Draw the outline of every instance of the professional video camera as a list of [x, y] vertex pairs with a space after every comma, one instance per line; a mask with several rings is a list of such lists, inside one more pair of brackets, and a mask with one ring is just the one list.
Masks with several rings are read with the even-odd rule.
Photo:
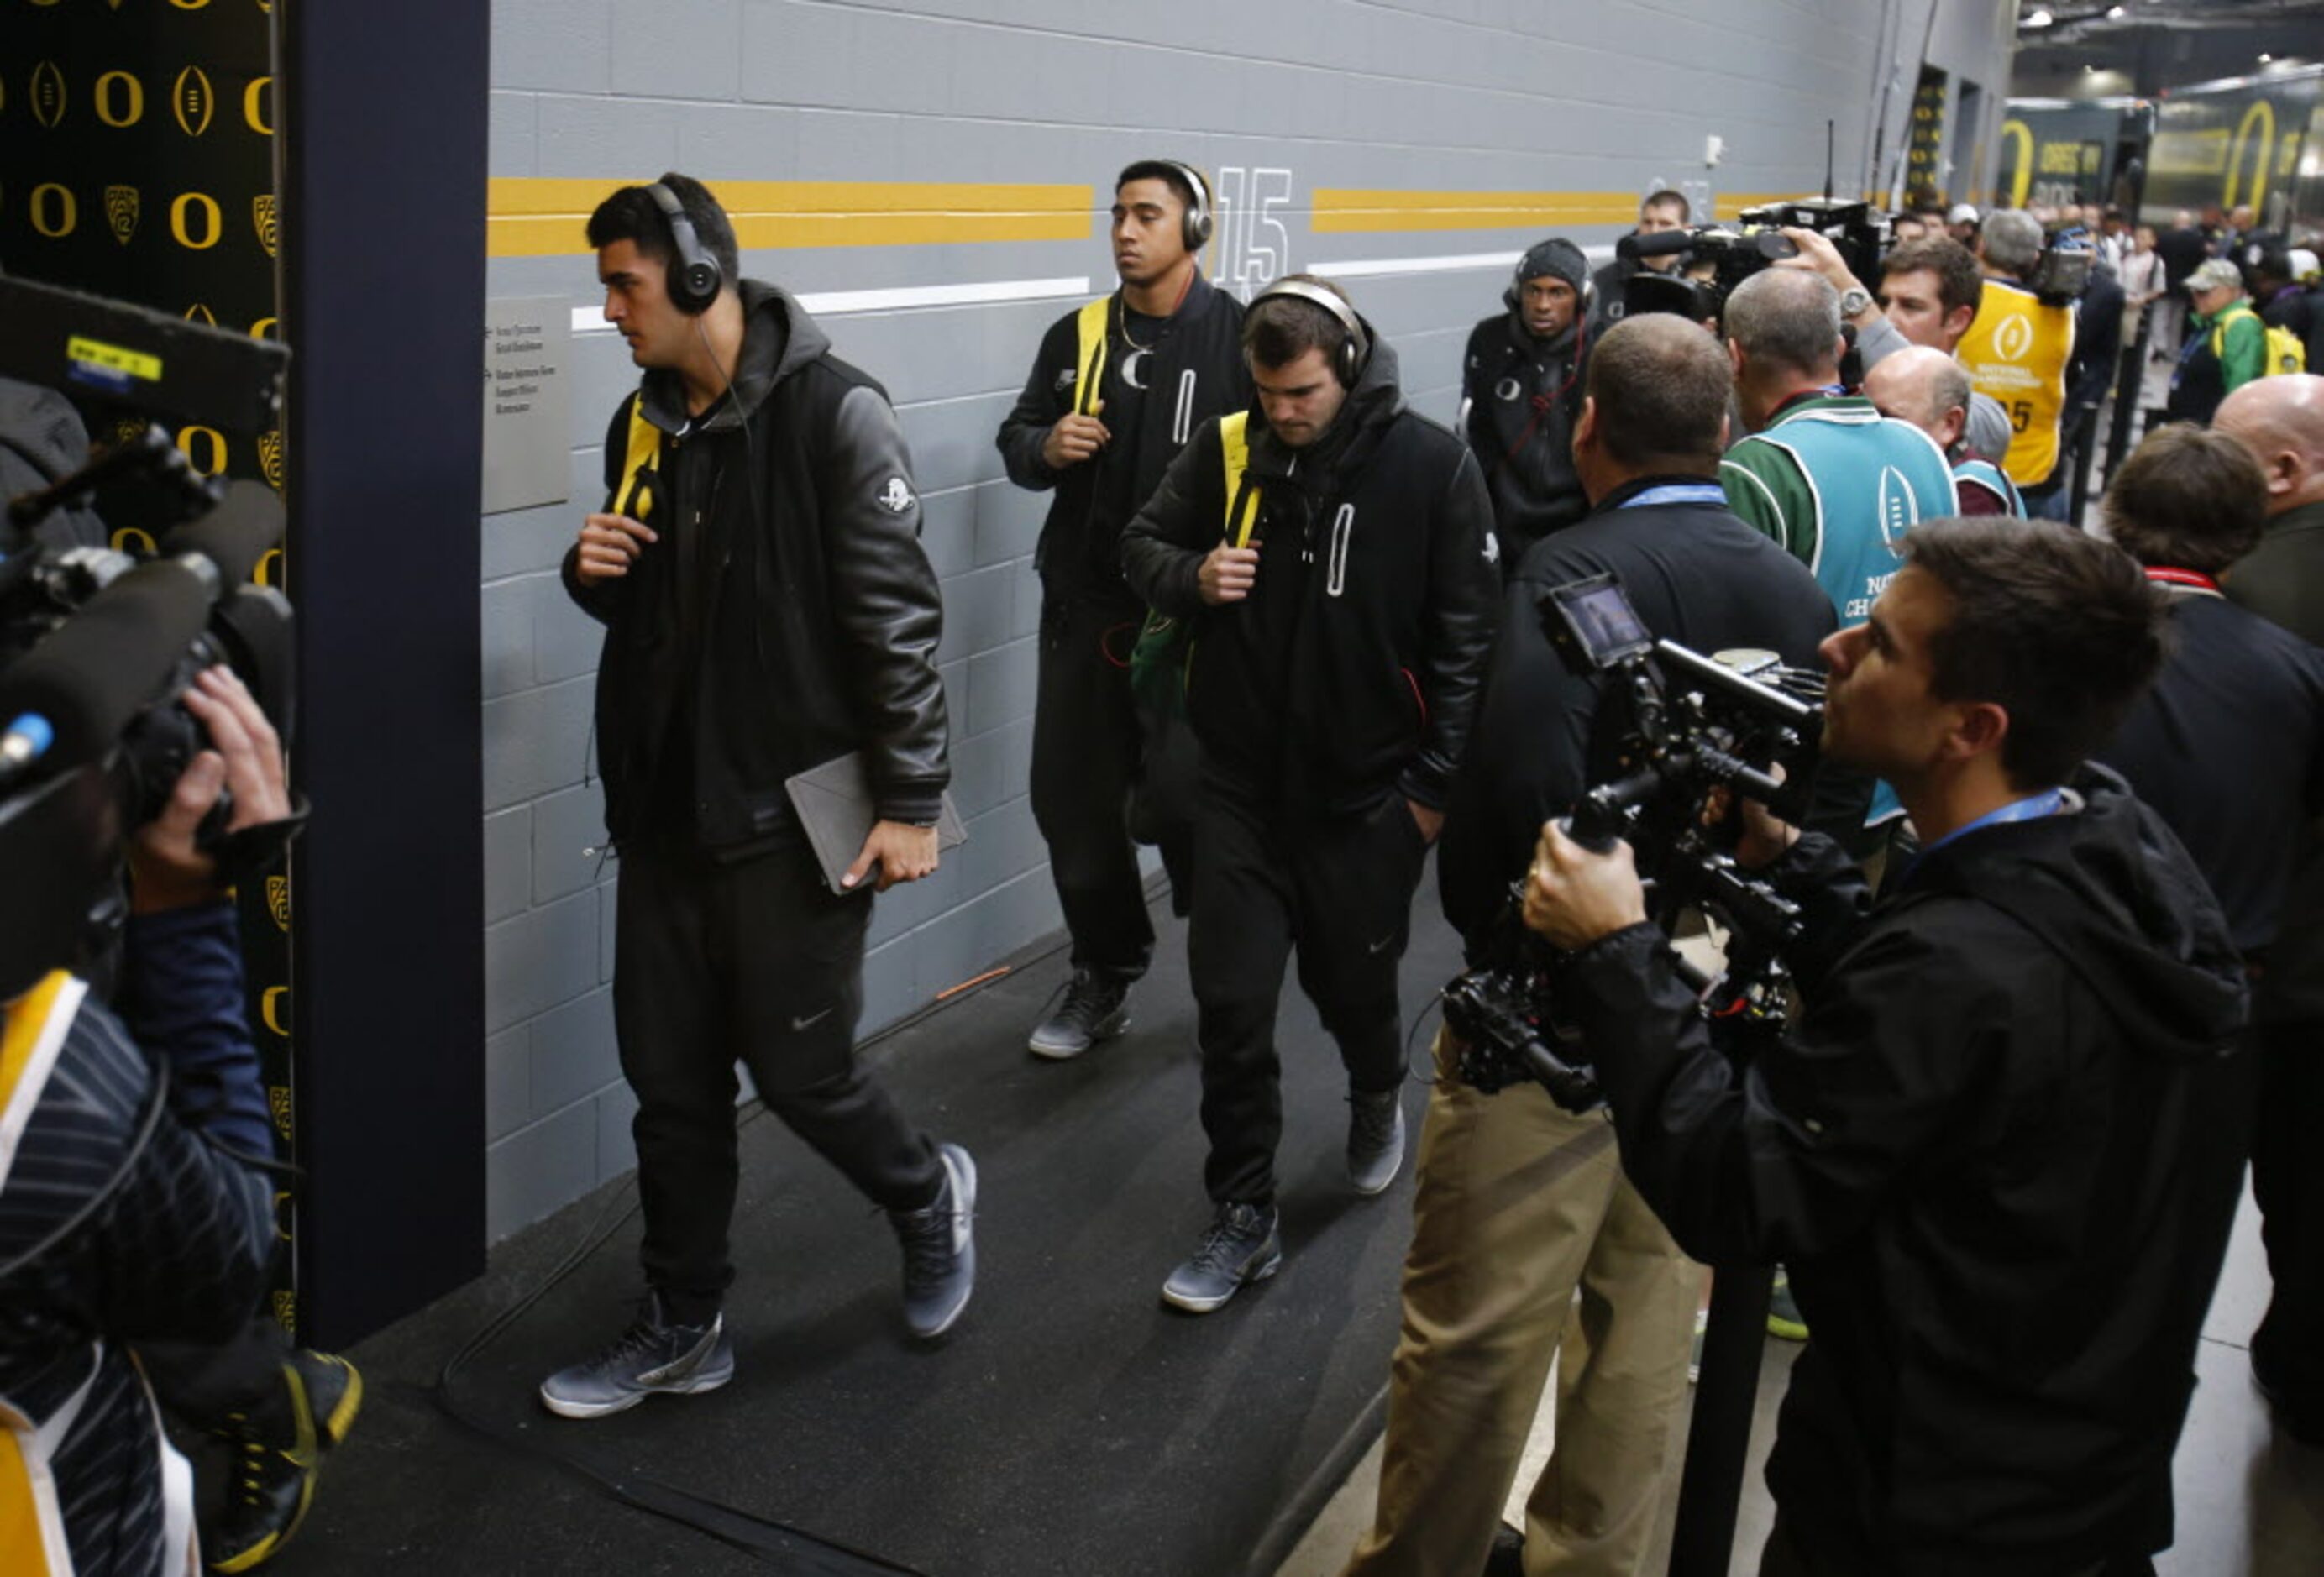
[[1735, 229], [1713, 225], [1624, 237], [1617, 243], [1617, 256], [1630, 260], [1683, 253], [1682, 266], [1669, 275], [1642, 269], [1625, 282], [1625, 316], [1655, 311], [1676, 312], [1699, 321], [1722, 318], [1725, 303], [1734, 288], [1774, 262], [1797, 255], [1797, 247], [1779, 232], [1787, 227], [1812, 230], [1831, 239], [1853, 274], [1863, 280], [1878, 280], [1892, 217], [1862, 201], [1841, 201], [1826, 198], [1801, 199], [1741, 210]]
[[[1766, 881], [1745, 874], [1719, 845], [1723, 829], [1708, 824], [1716, 798], [1756, 799], [1794, 823], [1804, 818], [1821, 742], [1822, 678], [1784, 667], [1772, 651], [1735, 650], [1707, 658], [1646, 632], [1614, 576], [1603, 575], [1551, 589], [1542, 612], [1545, 630], [1571, 669], [1600, 679], [1602, 697], [1592, 757], [1607, 775], [1577, 804], [1568, 828], [1576, 840], [1600, 849], [1623, 837], [1636, 847], [1653, 916], [1667, 930], [1683, 908], [1699, 907], [1730, 931], [1725, 971], [1718, 980], [1692, 976], [1705, 1006], [1731, 1037], [1781, 1030], [1784, 975], [1774, 951], [1798, 930], [1798, 909]], [[1530, 1076], [1568, 1111], [1587, 1111], [1601, 1102], [1594, 1073], [1579, 1054], [1576, 1034], [1557, 1017], [1556, 985], [1569, 958], [1523, 926], [1523, 883], [1517, 884], [1495, 925], [1483, 963], [1443, 989], [1446, 1022], [1466, 1045], [1457, 1070], [1462, 1080], [1488, 1093]]]
[[2046, 235], [2042, 252], [2022, 282], [2043, 305], [2061, 306], [2075, 303], [2086, 293], [2097, 254], [2086, 229], [2078, 226]]
[[[94, 903], [114, 877], [122, 834], [156, 816], [207, 735], [178, 697], [202, 669], [229, 664], [286, 737], [292, 711], [291, 609], [280, 592], [251, 583], [254, 570], [282, 537], [283, 510], [270, 488], [249, 481], [223, 485], [197, 477], [161, 428], [149, 426], [51, 485], [11, 502], [0, 528], [0, 868], [8, 871], [8, 902], [0, 905], [0, 1001], [72, 957]], [[144, 413], [163, 412], [252, 431], [274, 425], [286, 352], [280, 346], [112, 301], [14, 279], [0, 280], [0, 375], [79, 391]], [[153, 477], [178, 503], [180, 521], [143, 560], [107, 547], [43, 545], [32, 530], [52, 511], [84, 501], [98, 484], [131, 473]], [[232, 808], [221, 802], [197, 837], [228, 873], [263, 862], [295, 830], [297, 820], [224, 835]]]

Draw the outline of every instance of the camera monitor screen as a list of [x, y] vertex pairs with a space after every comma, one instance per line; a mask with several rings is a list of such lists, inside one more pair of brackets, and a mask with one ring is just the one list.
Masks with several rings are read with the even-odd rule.
[[1608, 573], [1553, 588], [1551, 597], [1565, 627], [1596, 668], [1603, 669], [1653, 649], [1654, 638], [1645, 628], [1615, 576]]

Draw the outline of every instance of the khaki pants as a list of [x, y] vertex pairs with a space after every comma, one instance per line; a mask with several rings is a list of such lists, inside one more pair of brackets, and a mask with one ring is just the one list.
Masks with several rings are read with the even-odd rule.
[[1446, 1075], [1456, 1054], [1442, 1031], [1434, 1047], [1438, 1068], [1419, 1151], [1415, 1231], [1403, 1280], [1404, 1322], [1392, 1370], [1381, 1484], [1374, 1526], [1358, 1545], [1346, 1577], [1473, 1577], [1483, 1569], [1554, 1355], [1561, 1355], [1554, 1450], [1526, 1502], [1526, 1573], [1635, 1573], [1642, 1562], [1661, 1497], [1668, 1439], [1688, 1390], [1686, 1373], [1702, 1277], [1620, 1171], [1614, 1131], [1603, 1115], [1569, 1115], [1530, 1081], [1486, 1096]]

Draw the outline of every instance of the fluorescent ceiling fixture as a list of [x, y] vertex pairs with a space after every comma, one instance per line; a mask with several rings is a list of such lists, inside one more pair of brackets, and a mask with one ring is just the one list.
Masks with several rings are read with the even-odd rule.
[[2270, 52], [2262, 51], [2257, 58], [2259, 62], [2264, 64], [2272, 62], [2273, 58]]
[[2106, 14], [2107, 19], [2115, 20], [2122, 18], [2126, 14], [2126, 9], [2122, 5], [2116, 5], [2109, 7]]
[[2052, 25], [2054, 20], [2052, 13], [2045, 8], [2038, 7], [2022, 17], [2021, 25], [2026, 28], [2041, 28]]

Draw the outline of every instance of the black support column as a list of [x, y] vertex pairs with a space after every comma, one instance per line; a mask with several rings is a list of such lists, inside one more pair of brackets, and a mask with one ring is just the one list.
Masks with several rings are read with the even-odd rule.
[[489, 6], [475, 0], [401, 0], [393, 6], [288, 0], [281, 21], [284, 337], [293, 349], [287, 439], [290, 593], [300, 613], [302, 704], [295, 771], [316, 812], [298, 858], [293, 996], [301, 1157], [309, 1172], [300, 1237], [302, 1335], [309, 1342], [341, 1346], [475, 1276], [484, 1265], [483, 956], [479, 624], [480, 337], [484, 318]]

